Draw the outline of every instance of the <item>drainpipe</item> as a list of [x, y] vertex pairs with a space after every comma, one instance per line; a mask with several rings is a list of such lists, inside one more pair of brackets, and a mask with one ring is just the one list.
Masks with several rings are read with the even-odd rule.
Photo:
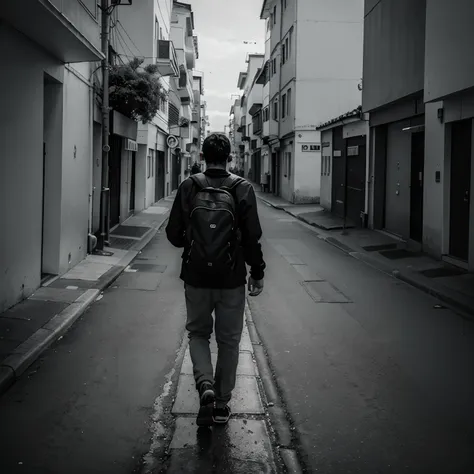
[[102, 105], [102, 161], [101, 184], [100, 226], [100, 232], [97, 246], [98, 250], [103, 251], [105, 244], [108, 239], [109, 199], [109, 180], [108, 172], [109, 166], [108, 162], [110, 146], [109, 145], [109, 47], [110, 25], [109, 0], [101, 0], [101, 19], [102, 23], [101, 30], [101, 47], [104, 58], [102, 61], [102, 86], [103, 90]]
[[[281, 45], [283, 29], [283, 9], [281, 9], [280, 21], [280, 25], [279, 46], [278, 44], [280, 61], [279, 74], [278, 105], [279, 103], [278, 112], [278, 136], [280, 148], [279, 151], [279, 162], [280, 164], [279, 171], [281, 177], [281, 166], [282, 162], [281, 149], [282, 145], [280, 136], [281, 134], [281, 98], [282, 76], [282, 70]], [[281, 189], [278, 190], [281, 192]]]

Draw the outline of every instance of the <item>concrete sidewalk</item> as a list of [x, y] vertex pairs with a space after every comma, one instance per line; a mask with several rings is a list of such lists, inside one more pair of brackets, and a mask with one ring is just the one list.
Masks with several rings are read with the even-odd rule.
[[283, 211], [313, 228], [320, 238], [337, 247], [350, 255], [435, 297], [464, 313], [470, 318], [474, 318], [474, 274], [470, 273], [424, 254], [410, 249], [406, 243], [382, 232], [355, 227], [349, 222], [345, 222], [345, 231], [343, 220], [323, 210], [320, 206], [302, 205], [292, 205], [282, 199], [267, 193], [256, 192], [258, 198], [268, 205]]
[[[195, 386], [192, 363], [186, 337], [183, 347], [186, 347], [176, 382], [177, 386], [176, 394], [171, 405], [166, 409], [155, 412], [154, 421], [157, 434], [154, 438], [149, 456], [145, 458], [145, 463], [142, 473], [163, 472], [170, 474], [215, 472], [252, 474], [288, 472], [297, 474], [302, 472], [295, 450], [291, 446], [291, 434], [282, 403], [276, 392], [270, 373], [265, 374], [267, 364], [265, 354], [253, 351], [255, 347], [262, 348], [254, 327], [249, 307], [246, 303], [246, 319], [240, 347], [236, 386], [230, 405], [233, 414], [227, 426], [198, 427], [195, 422], [199, 406], [199, 399]], [[214, 334], [211, 339], [211, 358], [215, 370], [217, 358], [217, 345]]]
[[160, 228], [166, 223], [174, 198], [171, 196], [160, 201], [146, 210], [130, 218], [111, 232], [110, 239], [111, 246], [104, 249], [113, 255], [107, 256], [89, 255], [81, 262], [61, 277], [50, 280], [32, 295], [0, 315], [0, 394], [7, 390], [50, 345], [64, 334], [69, 328], [87, 309], [95, 301], [101, 297], [101, 292], [111, 284], [129, 265], [139, 254]]

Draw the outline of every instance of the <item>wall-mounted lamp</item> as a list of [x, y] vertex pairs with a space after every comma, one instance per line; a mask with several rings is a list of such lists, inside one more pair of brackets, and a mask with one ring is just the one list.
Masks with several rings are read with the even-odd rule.
[[442, 107], [437, 109], [437, 115], [438, 119], [442, 124], [444, 121], [444, 107], [443, 109]]

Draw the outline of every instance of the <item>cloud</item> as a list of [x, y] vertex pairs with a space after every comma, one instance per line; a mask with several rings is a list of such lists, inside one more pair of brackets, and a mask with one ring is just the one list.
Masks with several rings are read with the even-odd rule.
[[220, 110], [208, 110], [207, 112], [206, 110], [206, 115], [208, 115], [210, 117], [229, 117], [229, 112], [224, 111]]
[[[205, 92], [205, 96], [206, 100], [209, 97], [222, 99], [231, 100], [231, 96], [234, 95], [241, 95], [241, 91], [229, 91], [223, 90], [207, 89], [206, 87]], [[235, 97], [232, 99], [235, 100]]]

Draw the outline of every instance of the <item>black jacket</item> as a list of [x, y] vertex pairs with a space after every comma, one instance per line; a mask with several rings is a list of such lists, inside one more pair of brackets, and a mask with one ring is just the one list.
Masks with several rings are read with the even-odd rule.
[[[236, 288], [246, 284], [247, 269], [245, 264], [249, 264], [251, 277], [260, 281], [264, 276], [265, 263], [259, 241], [262, 235], [262, 231], [258, 215], [256, 197], [252, 185], [245, 180], [235, 188], [236, 205], [238, 210], [238, 218], [241, 234], [241, 246], [237, 252], [235, 270], [224, 277], [217, 280], [203, 281], [202, 276], [193, 272], [183, 259], [180, 278], [186, 283], [192, 286], [204, 288]], [[190, 209], [192, 201], [198, 190], [192, 179], [188, 178], [182, 182], [175, 197], [166, 231], [168, 239], [175, 247], [184, 248], [182, 258], [187, 252], [187, 242], [185, 231], [188, 225]], [[209, 169], [204, 173], [211, 186], [220, 186], [230, 174], [224, 169]]]

